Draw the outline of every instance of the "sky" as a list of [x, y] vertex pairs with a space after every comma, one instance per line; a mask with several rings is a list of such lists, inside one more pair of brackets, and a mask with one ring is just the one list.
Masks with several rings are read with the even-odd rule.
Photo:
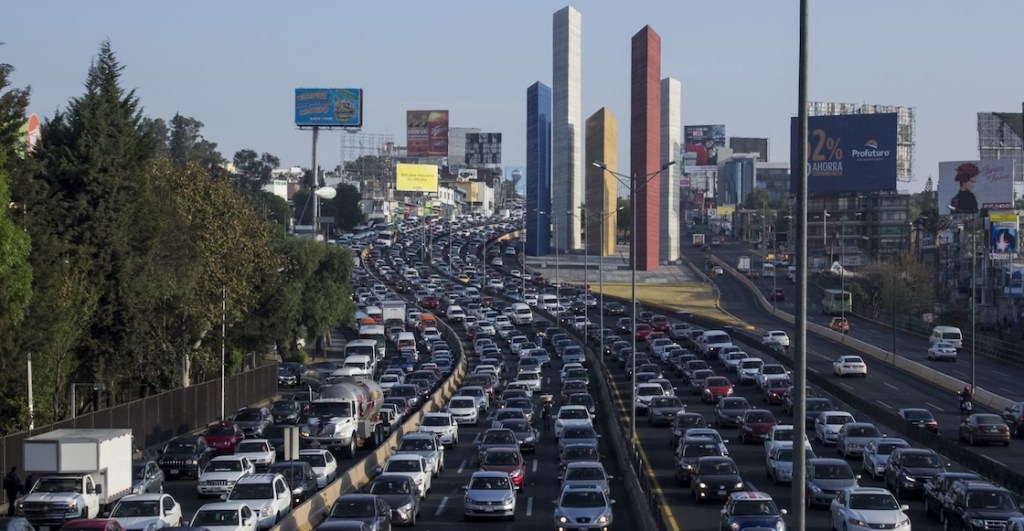
[[[122, 87], [135, 90], [148, 117], [168, 119], [177, 113], [203, 121], [205, 138], [216, 143], [226, 159], [245, 148], [277, 155], [284, 166], [311, 166], [312, 134], [294, 126], [294, 88], [357, 87], [365, 90], [363, 134], [391, 134], [404, 146], [406, 109], [449, 109], [452, 127], [473, 127], [503, 134], [503, 165], [525, 165], [526, 89], [536, 81], [552, 85], [552, 13], [570, 4], [582, 14], [582, 117], [607, 106], [619, 122], [619, 168], [628, 168], [630, 38], [648, 24], [662, 37], [661, 76], [682, 80], [682, 124], [725, 124], [727, 136], [769, 137], [770, 161], [789, 161], [789, 120], [797, 111], [798, 0], [647, 1], [581, 0], [571, 4], [546, 0], [318, 1], [64, 1], [7, 2], [0, 23], [0, 62], [14, 65], [13, 86], [33, 89], [29, 111], [48, 119], [82, 93], [86, 72], [102, 41], [108, 39], [123, 67]], [[992, 0], [970, 3], [951, 0], [810, 1], [809, 22], [809, 100], [910, 106], [916, 109], [915, 181], [900, 188], [919, 192], [942, 160], [977, 159], [977, 112], [1020, 112], [1024, 94], [1023, 41], [1024, 1]], [[342, 161], [341, 131], [321, 132], [319, 144], [321, 167], [332, 168]]]

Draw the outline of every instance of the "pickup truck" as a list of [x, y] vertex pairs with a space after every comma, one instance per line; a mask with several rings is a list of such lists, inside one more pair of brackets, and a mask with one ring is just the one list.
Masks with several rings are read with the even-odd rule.
[[1010, 430], [1012, 437], [1020, 438], [1024, 438], [1024, 402], [1018, 402], [1004, 409], [1003, 414], [1003, 418]]

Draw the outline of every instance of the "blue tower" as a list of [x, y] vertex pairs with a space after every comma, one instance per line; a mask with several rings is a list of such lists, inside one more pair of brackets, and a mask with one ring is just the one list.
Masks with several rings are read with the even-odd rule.
[[552, 131], [552, 89], [548, 86], [538, 82], [527, 88], [527, 160], [526, 229], [526, 240], [525, 255], [530, 256], [545, 256], [551, 253], [551, 153]]

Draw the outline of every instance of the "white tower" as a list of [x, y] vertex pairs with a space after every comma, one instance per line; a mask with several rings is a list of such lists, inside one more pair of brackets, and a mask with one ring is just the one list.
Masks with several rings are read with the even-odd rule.
[[581, 248], [582, 160], [581, 61], [581, 14], [570, 5], [553, 14], [553, 73], [552, 96], [553, 101], [552, 140], [552, 171], [551, 175], [552, 203], [551, 217], [558, 229], [553, 244], [560, 250], [575, 250]]
[[660, 141], [662, 164], [676, 159], [676, 163], [663, 172], [660, 193], [661, 198], [660, 221], [661, 244], [659, 254], [659, 262], [674, 262], [680, 258], [680, 188], [683, 165], [679, 159], [681, 155], [681, 81], [671, 78], [666, 78], [661, 81], [661, 124]]

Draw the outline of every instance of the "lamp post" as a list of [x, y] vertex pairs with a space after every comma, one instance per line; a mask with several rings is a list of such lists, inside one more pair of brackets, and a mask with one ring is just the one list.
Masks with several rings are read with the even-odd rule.
[[622, 210], [622, 206], [610, 212], [606, 212], [602, 211], [599, 224], [600, 228], [599, 249], [599, 290], [600, 302], [599, 306], [600, 322], [599, 326], [600, 342], [600, 355], [603, 359], [605, 347], [604, 320], [604, 300], [603, 277], [603, 260], [605, 240], [605, 224], [612, 215], [616, 215]]
[[641, 177], [637, 176], [630, 177], [610, 170], [604, 162], [593, 160], [592, 165], [601, 169], [615, 177], [619, 182], [626, 186], [630, 193], [631, 223], [630, 263], [631, 275], [631, 333], [632, 337], [631, 344], [632, 370], [631, 375], [631, 401], [631, 447], [636, 453], [637, 440], [635, 396], [636, 392], [636, 357], [637, 353], [636, 342], [637, 314], [636, 281], [637, 258], [636, 254], [637, 206], [636, 194], [654, 178], [677, 162], [673, 160], [665, 163], [658, 171]]
[[[314, 218], [313, 222], [314, 232], [314, 240], [319, 235], [320, 225], [320, 200], [323, 199], [330, 200], [336, 197], [337, 189], [328, 186], [320, 187], [318, 182], [314, 184], [318, 187], [314, 191]], [[327, 240], [326, 235], [323, 239]]]
[[584, 297], [583, 301], [586, 306], [587, 300], [586, 296], [589, 294], [588, 285], [588, 232], [586, 229], [586, 206], [581, 204], [580, 208], [583, 215], [578, 215], [571, 210], [567, 211], [567, 216], [575, 217], [580, 220], [584, 230], [583, 238], [584, 248], [584, 269], [583, 292]]
[[[555, 245], [555, 262], [556, 270], [555, 277], [556, 297], [559, 309], [561, 305], [560, 296], [560, 277], [559, 254], [559, 250], [557, 245]], [[557, 219], [552, 217], [549, 213], [542, 211], [537, 211], [538, 215], [546, 216], [553, 225], [554, 234], [558, 233]]]
[[77, 403], [76, 388], [79, 386], [92, 386], [92, 391], [97, 392], [105, 390], [105, 385], [101, 383], [71, 383], [71, 418], [74, 419], [77, 415]]
[[971, 243], [971, 278], [970, 282], [971, 294], [971, 389], [974, 390], [976, 386], [976, 305], [977, 283], [977, 253], [976, 244], [977, 232], [974, 221], [977, 213], [964, 211], [957, 209], [953, 205], [949, 205], [950, 212], [956, 212], [960, 214], [962, 219], [966, 215], [970, 219]]

